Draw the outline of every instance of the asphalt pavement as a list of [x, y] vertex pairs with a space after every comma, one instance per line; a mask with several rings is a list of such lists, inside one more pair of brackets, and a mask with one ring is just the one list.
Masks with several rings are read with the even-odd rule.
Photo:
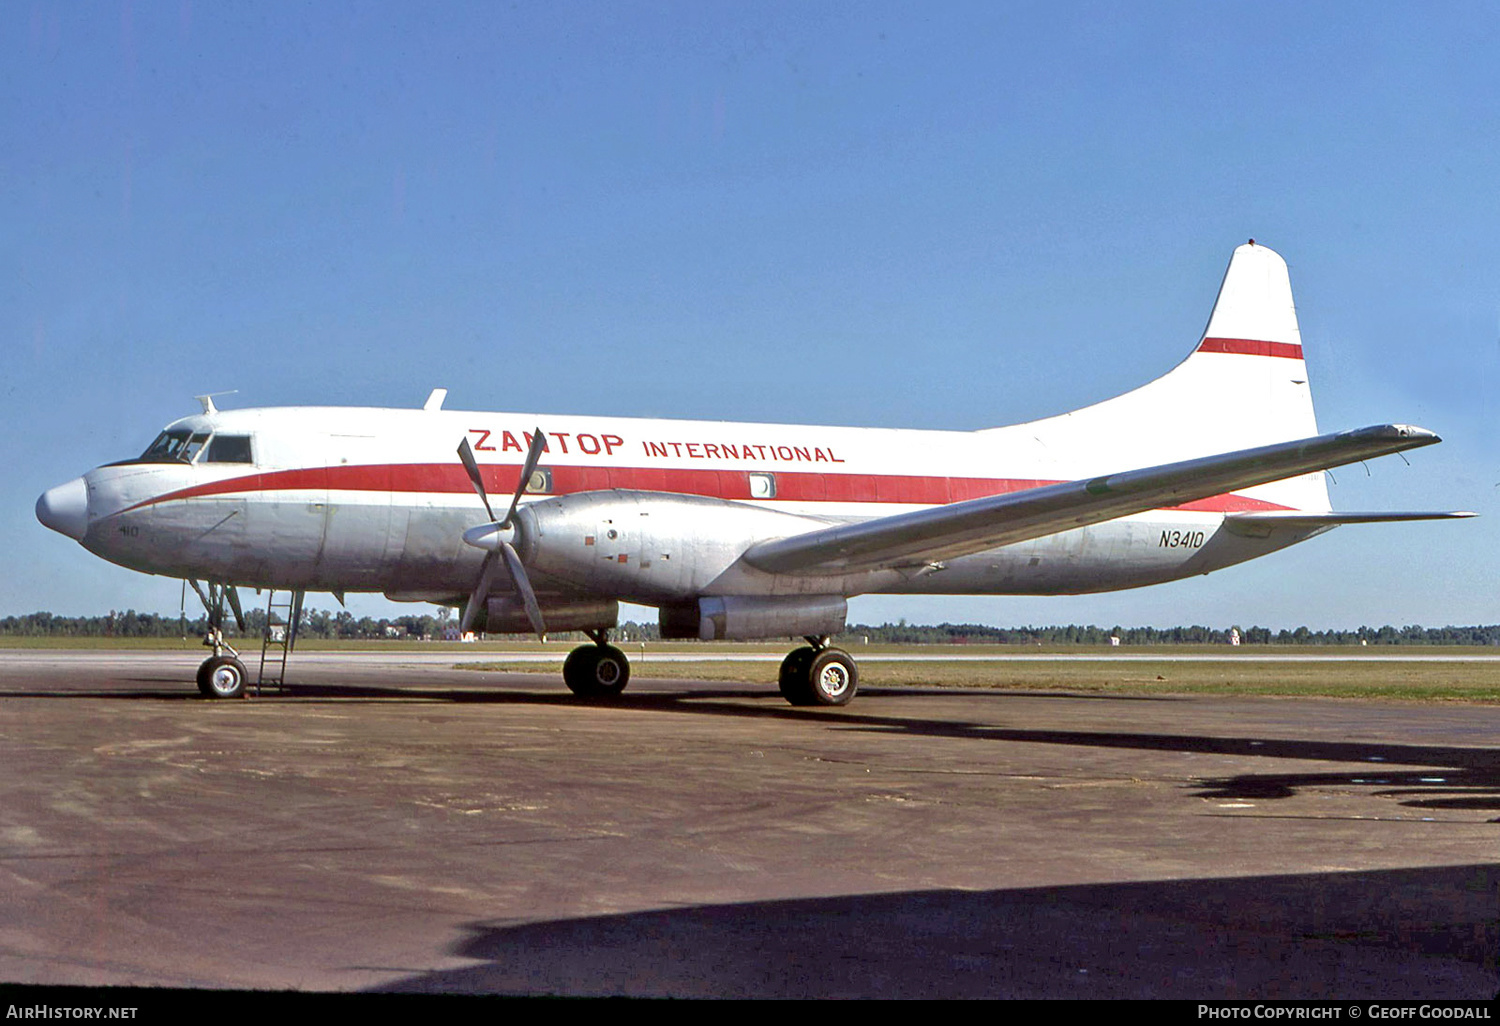
[[238, 701], [204, 701], [192, 684], [196, 658], [178, 653], [79, 653], [0, 650], [0, 981], [31, 983], [660, 996], [839, 997], [1483, 998], [1496, 994], [1500, 831], [1500, 708], [1478, 705], [868, 688], [847, 709], [794, 709], [764, 686], [637, 678], [615, 703], [580, 703], [553, 678], [453, 670], [446, 658], [295, 656], [286, 693]]

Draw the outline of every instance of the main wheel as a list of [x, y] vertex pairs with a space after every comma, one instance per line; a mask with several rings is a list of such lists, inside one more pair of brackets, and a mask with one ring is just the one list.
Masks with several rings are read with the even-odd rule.
[[573, 650], [565, 661], [563, 672], [565, 683], [577, 696], [590, 698], [613, 697], [623, 692], [629, 678], [629, 662], [623, 652], [611, 645], [585, 645]]
[[810, 693], [812, 704], [838, 706], [847, 704], [856, 694], [858, 682], [857, 668], [854, 659], [847, 653], [839, 649], [829, 648], [816, 653], [809, 666], [806, 680]]
[[786, 656], [781, 665], [779, 675], [779, 688], [782, 695], [793, 705], [800, 706], [814, 704], [809, 683], [808, 670], [817, 651], [810, 646], [803, 646], [792, 651]]
[[198, 670], [197, 681], [200, 693], [207, 698], [226, 699], [244, 697], [248, 673], [242, 662], [236, 658], [228, 656], [216, 656], [205, 661]]

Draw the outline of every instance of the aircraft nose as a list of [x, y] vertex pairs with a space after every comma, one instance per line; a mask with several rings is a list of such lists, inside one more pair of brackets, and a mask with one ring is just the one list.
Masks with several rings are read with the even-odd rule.
[[41, 495], [36, 504], [36, 516], [44, 526], [77, 540], [82, 541], [88, 526], [88, 499], [86, 482], [80, 477], [48, 490]]

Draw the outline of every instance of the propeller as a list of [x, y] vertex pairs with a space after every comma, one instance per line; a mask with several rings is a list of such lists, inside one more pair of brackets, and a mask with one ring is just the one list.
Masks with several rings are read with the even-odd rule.
[[500, 574], [504, 573], [521, 599], [532, 629], [545, 641], [546, 630], [540, 607], [523, 565], [512, 543], [515, 526], [515, 515], [519, 502], [535, 471], [546, 442], [543, 432], [538, 427], [534, 432], [515, 492], [504, 518], [496, 521], [469, 439], [465, 437], [458, 448], [458, 454], [478, 495], [491, 519], [490, 523], [465, 531], [464, 542], [488, 550], [477, 583], [463, 614], [460, 630], [467, 634]]

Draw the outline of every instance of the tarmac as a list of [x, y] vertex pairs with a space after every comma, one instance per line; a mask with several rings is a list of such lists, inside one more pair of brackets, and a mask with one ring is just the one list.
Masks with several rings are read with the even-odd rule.
[[287, 692], [225, 703], [198, 698], [193, 654], [0, 651], [0, 976], [9, 983], [679, 997], [1492, 998], [1500, 959], [1500, 706], [1261, 698], [1149, 697], [975, 689], [867, 688], [844, 709], [794, 709], [765, 686], [637, 678], [615, 703], [579, 702], [553, 677], [454, 670], [455, 657], [293, 656]]

